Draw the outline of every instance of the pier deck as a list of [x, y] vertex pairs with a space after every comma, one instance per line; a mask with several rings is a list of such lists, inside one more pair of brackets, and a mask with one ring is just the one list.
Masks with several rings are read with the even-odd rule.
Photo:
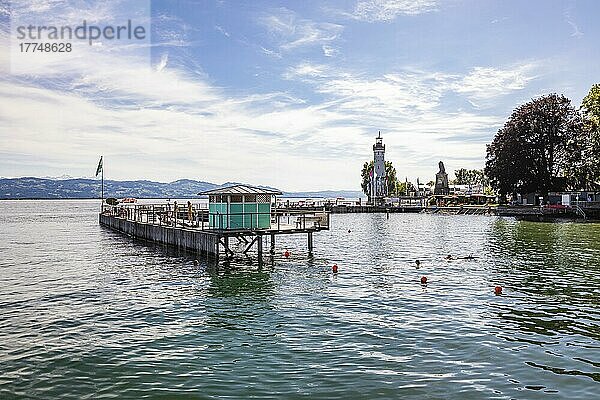
[[[293, 234], [306, 234], [309, 253], [313, 250], [313, 233], [329, 229], [330, 213], [323, 211], [294, 211], [266, 213], [238, 213], [210, 215], [208, 210], [198, 205], [179, 207], [162, 204], [144, 204], [142, 205], [127, 205], [105, 206], [99, 217], [99, 223], [113, 230], [121, 232], [133, 237], [174, 246], [186, 250], [218, 258], [222, 255], [228, 258], [235, 254], [229, 245], [229, 238], [236, 238], [246, 244], [243, 254], [247, 255], [255, 245], [259, 263], [262, 263], [263, 239], [267, 236], [270, 240], [270, 253], [275, 251], [276, 235]], [[257, 228], [259, 219], [268, 217], [270, 221], [269, 228]]]

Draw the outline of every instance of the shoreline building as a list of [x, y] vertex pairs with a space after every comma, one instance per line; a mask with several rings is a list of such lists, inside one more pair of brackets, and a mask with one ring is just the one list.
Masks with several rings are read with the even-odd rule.
[[371, 175], [371, 204], [378, 205], [385, 203], [385, 197], [387, 197], [387, 178], [385, 166], [385, 146], [382, 142], [381, 132], [379, 131], [378, 137], [376, 138], [376, 142], [373, 146], [374, 158], [374, 166]]

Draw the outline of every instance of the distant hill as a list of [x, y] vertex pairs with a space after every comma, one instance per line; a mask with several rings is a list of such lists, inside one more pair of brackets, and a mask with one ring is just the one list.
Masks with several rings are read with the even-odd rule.
[[[81, 178], [63, 179], [24, 177], [22, 178], [0, 178], [0, 199], [52, 199], [85, 198], [100, 198], [100, 180]], [[104, 187], [105, 197], [111, 197], [122, 198], [126, 197], [145, 198], [193, 198], [199, 192], [236, 184], [235, 182], [228, 182], [220, 185], [208, 182], [184, 179], [166, 183], [145, 180], [125, 181], [104, 180]], [[284, 193], [282, 197], [298, 197], [302, 198], [309, 197], [335, 197], [355, 198], [363, 195], [357, 191], [316, 191], [314, 192], [292, 192]]]

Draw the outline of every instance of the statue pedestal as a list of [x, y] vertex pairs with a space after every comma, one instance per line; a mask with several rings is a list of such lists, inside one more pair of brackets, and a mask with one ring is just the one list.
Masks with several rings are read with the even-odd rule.
[[437, 195], [448, 195], [450, 191], [449, 190], [448, 175], [445, 173], [437, 173], [436, 176], [436, 182], [434, 190], [434, 194]]
[[441, 160], [439, 163], [439, 171], [436, 175], [436, 178], [434, 191], [434, 195], [447, 195], [450, 193], [449, 186], [448, 175], [445, 171], [444, 163]]

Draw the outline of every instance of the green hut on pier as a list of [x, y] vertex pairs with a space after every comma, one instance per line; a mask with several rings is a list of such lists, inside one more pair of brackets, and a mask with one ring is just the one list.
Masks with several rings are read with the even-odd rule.
[[269, 229], [271, 222], [272, 203], [275, 201], [275, 196], [281, 195], [281, 192], [275, 190], [255, 187], [244, 185], [235, 185], [228, 187], [201, 192], [199, 195], [207, 195], [209, 198], [209, 227], [217, 229], [234, 230], [263, 229]]

